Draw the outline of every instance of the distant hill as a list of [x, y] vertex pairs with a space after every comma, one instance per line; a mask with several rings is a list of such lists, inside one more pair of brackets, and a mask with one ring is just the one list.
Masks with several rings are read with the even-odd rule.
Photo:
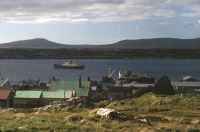
[[116, 43], [108, 45], [105, 45], [105, 48], [109, 48], [126, 49], [200, 49], [200, 38], [194, 39], [184, 39], [166, 38], [157, 38], [153, 39], [148, 39], [130, 40], [126, 40], [120, 41]]
[[0, 48], [15, 48], [19, 49], [17, 48], [32, 49], [53, 49], [70, 48], [74, 48], [78, 49], [85, 48], [94, 48], [97, 46], [93, 45], [85, 45], [87, 44], [80, 45], [64, 44], [53, 42], [46, 39], [40, 38], [35, 38], [37, 39], [22, 40], [6, 43], [4, 43], [0, 44]]
[[62, 48], [63, 48], [67, 47], [64, 45], [49, 41], [45, 39], [37, 38], [38, 39], [23, 40], [12, 42], [1, 44], [0, 43], [0, 48], [31, 48], [44, 49], [42, 48], [47, 49]]
[[50, 41], [45, 39], [38, 38], [36, 39], [24, 40], [12, 42], [8, 43], [0, 44], [0, 48], [25, 48], [30, 49], [28, 48], [35, 49], [51, 49], [70, 48], [81, 49], [85, 48], [92, 49], [136, 49], [200, 49], [200, 38], [194, 39], [185, 39], [165, 38], [160, 38], [148, 39], [128, 40], [123, 40], [112, 44], [98, 45], [70, 45], [62, 44]]

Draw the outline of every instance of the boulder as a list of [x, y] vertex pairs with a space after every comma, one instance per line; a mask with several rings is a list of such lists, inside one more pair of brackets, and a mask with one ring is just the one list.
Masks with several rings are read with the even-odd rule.
[[191, 124], [198, 125], [196, 124], [200, 124], [200, 120], [196, 119], [193, 119], [191, 122]]
[[89, 125], [89, 124], [88, 120], [84, 119], [83, 119], [79, 122], [83, 125]]
[[109, 119], [113, 119], [119, 117], [119, 112], [115, 111], [114, 109], [104, 108], [100, 108], [96, 113], [97, 115], [103, 118]]

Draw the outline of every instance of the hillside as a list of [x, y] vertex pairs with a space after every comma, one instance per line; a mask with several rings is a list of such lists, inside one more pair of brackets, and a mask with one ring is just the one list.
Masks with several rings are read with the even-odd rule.
[[45, 39], [37, 38], [36, 39], [24, 40], [17, 41], [8, 43], [0, 44], [0, 48], [17, 48], [36, 49], [55, 49], [66, 48], [83, 49], [87, 49], [94, 50], [98, 49], [102, 50], [111, 49], [118, 49], [116, 50], [123, 49], [146, 49], [144, 50], [151, 49], [200, 49], [200, 38], [194, 39], [185, 39], [165, 38], [160, 38], [148, 39], [128, 40], [123, 40], [112, 44], [98, 45], [88, 45], [82, 44], [84, 45], [78, 45], [62, 44], [50, 41]]
[[[200, 132], [200, 96], [180, 96], [176, 95], [170, 96], [163, 96], [155, 95], [150, 93], [142, 96], [138, 98], [134, 98], [111, 102], [107, 101], [103, 101], [92, 106], [88, 107], [72, 106], [60, 108], [53, 106], [48, 108], [30, 109], [4, 109], [0, 110], [0, 131], [5, 132], [17, 132], [15, 131], [24, 132], [30, 131], [35, 132], [39, 131], [46, 132], [52, 131], [87, 132], [131, 132], [133, 131], [142, 132]], [[111, 108], [116, 110], [122, 115], [113, 119], [108, 119], [102, 118], [96, 115], [96, 110], [103, 107], [106, 108]]]
[[38, 38], [36, 39], [24, 40], [18, 41], [2, 44], [0, 44], [0, 59], [89, 59], [93, 58], [96, 59], [131, 58], [129, 59], [136, 58], [200, 58], [200, 38], [194, 39], [184, 39], [162, 38], [152, 39], [130, 40], [125, 40], [117, 42], [117, 43], [101, 45], [78, 45], [62, 44], [50, 41], [45, 39]]
[[130, 40], [123, 40], [113, 44], [109, 45], [105, 45], [106, 48], [110, 48], [125, 49], [200, 49], [200, 38], [194, 39], [184, 39], [166, 38], [156, 38], [154, 39], [148, 39]]
[[63, 44], [47, 40], [48, 39], [38, 38], [34, 38], [36, 39], [22, 40], [6, 43], [4, 43], [0, 44], [0, 48], [5, 49], [63, 49], [63, 48], [68, 49], [75, 48], [75, 49], [88, 48], [96, 47], [93, 45], [77, 45], [67, 44]]
[[67, 46], [53, 42], [46, 40], [47, 39], [35, 38], [37, 39], [23, 40], [12, 42], [1, 44], [0, 43], [0, 48], [29, 48], [44, 49], [52, 49], [59, 48], [63, 48], [67, 47]]

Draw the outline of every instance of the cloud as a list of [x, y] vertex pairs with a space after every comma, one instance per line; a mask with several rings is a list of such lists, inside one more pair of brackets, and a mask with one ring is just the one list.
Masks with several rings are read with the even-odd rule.
[[200, 20], [198, 20], [197, 23], [200, 24]]
[[[0, 0], [0, 22], [17, 23], [36, 23], [59, 22], [83, 22], [87, 21], [94, 22], [103, 22], [124, 21], [143, 20], [148, 19], [152, 19], [156, 17], [163, 18], [168, 18], [175, 17], [179, 14], [186, 16], [200, 16], [198, 5], [200, 4], [199, 0]], [[176, 9], [177, 6], [182, 7], [187, 7], [190, 12], [181, 12]]]

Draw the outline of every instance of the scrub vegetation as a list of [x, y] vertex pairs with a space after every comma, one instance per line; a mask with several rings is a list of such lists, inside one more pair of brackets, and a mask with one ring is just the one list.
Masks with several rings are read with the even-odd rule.
[[[26, 131], [35, 132], [39, 131], [50, 132], [48, 131], [57, 132], [61, 131], [72, 132], [105, 132], [120, 131], [118, 132], [147, 131], [149, 132], [154, 131], [158, 132], [169, 131], [174, 131], [178, 132], [181, 131], [196, 132], [200, 131], [200, 96], [193, 96], [187, 95], [181, 96], [177, 95], [165, 96], [157, 95], [149, 93], [137, 98], [128, 99], [117, 101], [103, 101], [95, 104], [89, 107], [72, 106], [58, 109], [53, 108], [48, 110], [36, 109], [4, 109], [0, 110], [0, 130], [3, 132]], [[114, 119], [107, 119], [97, 116], [96, 113], [97, 109], [102, 108], [112, 108], [121, 113], [121, 117]]]

